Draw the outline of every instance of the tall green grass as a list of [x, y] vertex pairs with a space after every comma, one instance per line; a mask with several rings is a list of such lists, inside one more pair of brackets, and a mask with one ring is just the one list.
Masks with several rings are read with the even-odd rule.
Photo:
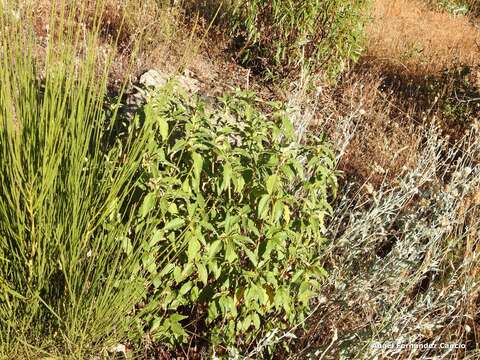
[[[129, 315], [144, 293], [146, 282], [138, 262], [137, 245], [148, 236], [154, 223], [132, 231], [127, 210], [135, 206], [130, 194], [136, 182], [136, 175], [147, 140], [148, 125], [123, 140], [122, 145], [106, 146], [104, 139], [112, 137], [117, 112], [110, 115], [104, 110], [106, 88], [110, 59], [98, 50], [98, 23], [93, 32], [85, 34], [76, 25], [83, 15], [82, 9], [65, 5], [66, 1], [59, 1], [50, 24], [45, 64], [41, 65], [37, 58], [38, 46], [28, 17], [19, 15], [17, 2], [6, 1], [0, 8], [0, 303], [0, 358], [36, 358], [40, 353], [61, 354], [84, 358], [85, 354], [98, 351], [121, 337], [131, 319]], [[97, 12], [102, 10], [99, 1]]]

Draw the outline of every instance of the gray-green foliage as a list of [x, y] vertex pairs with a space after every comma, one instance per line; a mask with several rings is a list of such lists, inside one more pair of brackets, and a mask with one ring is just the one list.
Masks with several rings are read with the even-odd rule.
[[480, 16], [480, 0], [430, 0], [429, 2], [433, 5], [442, 10], [446, 11], [455, 15], [465, 15]]
[[[284, 109], [278, 103], [263, 103], [251, 93], [243, 92], [223, 97], [219, 110], [207, 110], [203, 101], [191, 102], [171, 85], [153, 96], [145, 110], [145, 119], [154, 123], [156, 130], [152, 135], [149, 152], [145, 156], [142, 175], [145, 198], [140, 210], [139, 227], [147, 223], [143, 218], [152, 212], [158, 212], [162, 223], [153, 234], [149, 253], [143, 260], [150, 270], [153, 284], [139, 327], [147, 330], [156, 341], [175, 343], [187, 342], [192, 333], [215, 344], [239, 346], [244, 349], [272, 329], [284, 329], [302, 320], [309, 308], [309, 299], [319, 288], [325, 273], [319, 262], [325, 232], [324, 221], [331, 211], [329, 202], [336, 188], [333, 153], [322, 139], [311, 136], [303, 143], [297, 142], [292, 125]], [[158, 266], [157, 258], [167, 261], [166, 266]]]
[[366, 4], [366, 0], [255, 0], [249, 1], [231, 0], [231, 7], [233, 14], [226, 19], [232, 26], [232, 33], [242, 40], [241, 47], [241, 55], [244, 61], [259, 65], [261, 69], [289, 72], [303, 68], [315, 71], [320, 70], [326, 71], [330, 76], [334, 76], [344, 69], [348, 62], [357, 58], [361, 49], [362, 37], [362, 16]]
[[[34, 57], [35, 39], [27, 23], [15, 18], [7, 7], [0, 9], [1, 32], [0, 37], [0, 334], [0, 358], [36, 358], [38, 350], [84, 357], [91, 351], [97, 352], [112, 335], [114, 339], [121, 337], [129, 323], [132, 307], [144, 296], [145, 279], [136, 259], [139, 255], [126, 256], [127, 244], [144, 242], [150, 234], [148, 226], [132, 234], [127, 208], [133, 204], [130, 192], [137, 180], [136, 176], [148, 138], [147, 125], [132, 136], [124, 137], [122, 146], [105, 147], [105, 141], [115, 121], [115, 113], [108, 117], [104, 105], [108, 69], [98, 69], [98, 63], [106, 60], [98, 56], [96, 34], [85, 36], [74, 27], [66, 25], [73, 15], [65, 13], [58, 21], [52, 20], [45, 64], [39, 64]], [[86, 44], [81, 52], [75, 44]], [[66, 10], [60, 2], [58, 11]]]

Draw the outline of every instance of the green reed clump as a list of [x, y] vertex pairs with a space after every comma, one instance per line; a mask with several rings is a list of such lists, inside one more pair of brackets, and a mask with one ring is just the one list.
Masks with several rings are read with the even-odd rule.
[[145, 124], [134, 136], [125, 136], [121, 144], [106, 146], [104, 139], [110, 136], [116, 120], [116, 112], [107, 115], [104, 107], [109, 61], [98, 50], [98, 23], [91, 34], [86, 34], [75, 26], [82, 15], [81, 7], [73, 12], [61, 1], [50, 23], [45, 63], [41, 66], [36, 58], [37, 42], [29, 24], [30, 19], [19, 15], [17, 4], [5, 2], [0, 9], [0, 195], [0, 357], [15, 358], [35, 358], [39, 353], [66, 354], [83, 357], [122, 336], [131, 319], [132, 310], [144, 293], [146, 284], [139, 262], [141, 247], [136, 246], [150, 235], [149, 226], [132, 232], [128, 209], [135, 209], [135, 199], [130, 196], [148, 137], [149, 125]]

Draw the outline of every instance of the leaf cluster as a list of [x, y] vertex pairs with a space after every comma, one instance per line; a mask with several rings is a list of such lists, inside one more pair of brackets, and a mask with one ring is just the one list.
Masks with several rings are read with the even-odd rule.
[[279, 104], [262, 102], [249, 92], [238, 92], [219, 99], [219, 108], [211, 109], [201, 100], [191, 101], [171, 84], [153, 96], [145, 109], [145, 119], [153, 128], [149, 149], [144, 158], [141, 177], [144, 199], [139, 214], [139, 226], [145, 223], [144, 217], [153, 212], [159, 220], [143, 262], [149, 269], [153, 285], [138, 328], [145, 329], [158, 341], [174, 344], [185, 342], [190, 338], [207, 339], [214, 344], [246, 348], [271, 329], [284, 329], [302, 320], [309, 308], [309, 300], [318, 289], [326, 273], [319, 262], [325, 229], [325, 219], [332, 211], [329, 203], [336, 188], [333, 153], [323, 139], [311, 136], [305, 143], [299, 143], [285, 109]]

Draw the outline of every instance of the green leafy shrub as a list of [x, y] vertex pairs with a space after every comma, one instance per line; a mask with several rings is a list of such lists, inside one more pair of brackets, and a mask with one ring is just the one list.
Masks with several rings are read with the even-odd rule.
[[304, 68], [315, 71], [320, 69], [326, 71], [330, 76], [334, 76], [344, 69], [348, 61], [357, 59], [360, 51], [362, 39], [362, 12], [367, 1], [341, 0], [255, 0], [249, 1], [231, 0], [231, 7], [232, 15], [225, 20], [231, 24], [233, 34], [240, 41], [241, 55], [244, 62], [252, 64], [262, 70], [278, 70], [284, 73]]
[[[170, 85], [153, 96], [145, 110], [145, 117], [156, 129], [151, 138], [150, 149], [143, 163], [142, 190], [146, 195], [140, 210], [140, 225], [146, 222], [141, 218], [152, 212], [158, 212], [162, 224], [152, 236], [153, 246], [144, 262], [149, 265], [153, 284], [139, 328], [148, 327], [150, 336], [162, 343], [185, 343], [192, 334], [213, 343], [245, 348], [273, 329], [284, 329], [302, 320], [309, 308], [309, 299], [318, 289], [326, 273], [318, 263], [324, 236], [324, 219], [332, 211], [329, 202], [336, 188], [333, 154], [324, 141], [312, 136], [300, 144], [296, 139], [293, 127], [285, 111], [279, 104], [261, 102], [252, 93], [242, 92], [223, 97], [218, 110], [207, 110], [204, 101], [192, 102]], [[167, 266], [155, 267], [156, 258], [166, 262]]]

